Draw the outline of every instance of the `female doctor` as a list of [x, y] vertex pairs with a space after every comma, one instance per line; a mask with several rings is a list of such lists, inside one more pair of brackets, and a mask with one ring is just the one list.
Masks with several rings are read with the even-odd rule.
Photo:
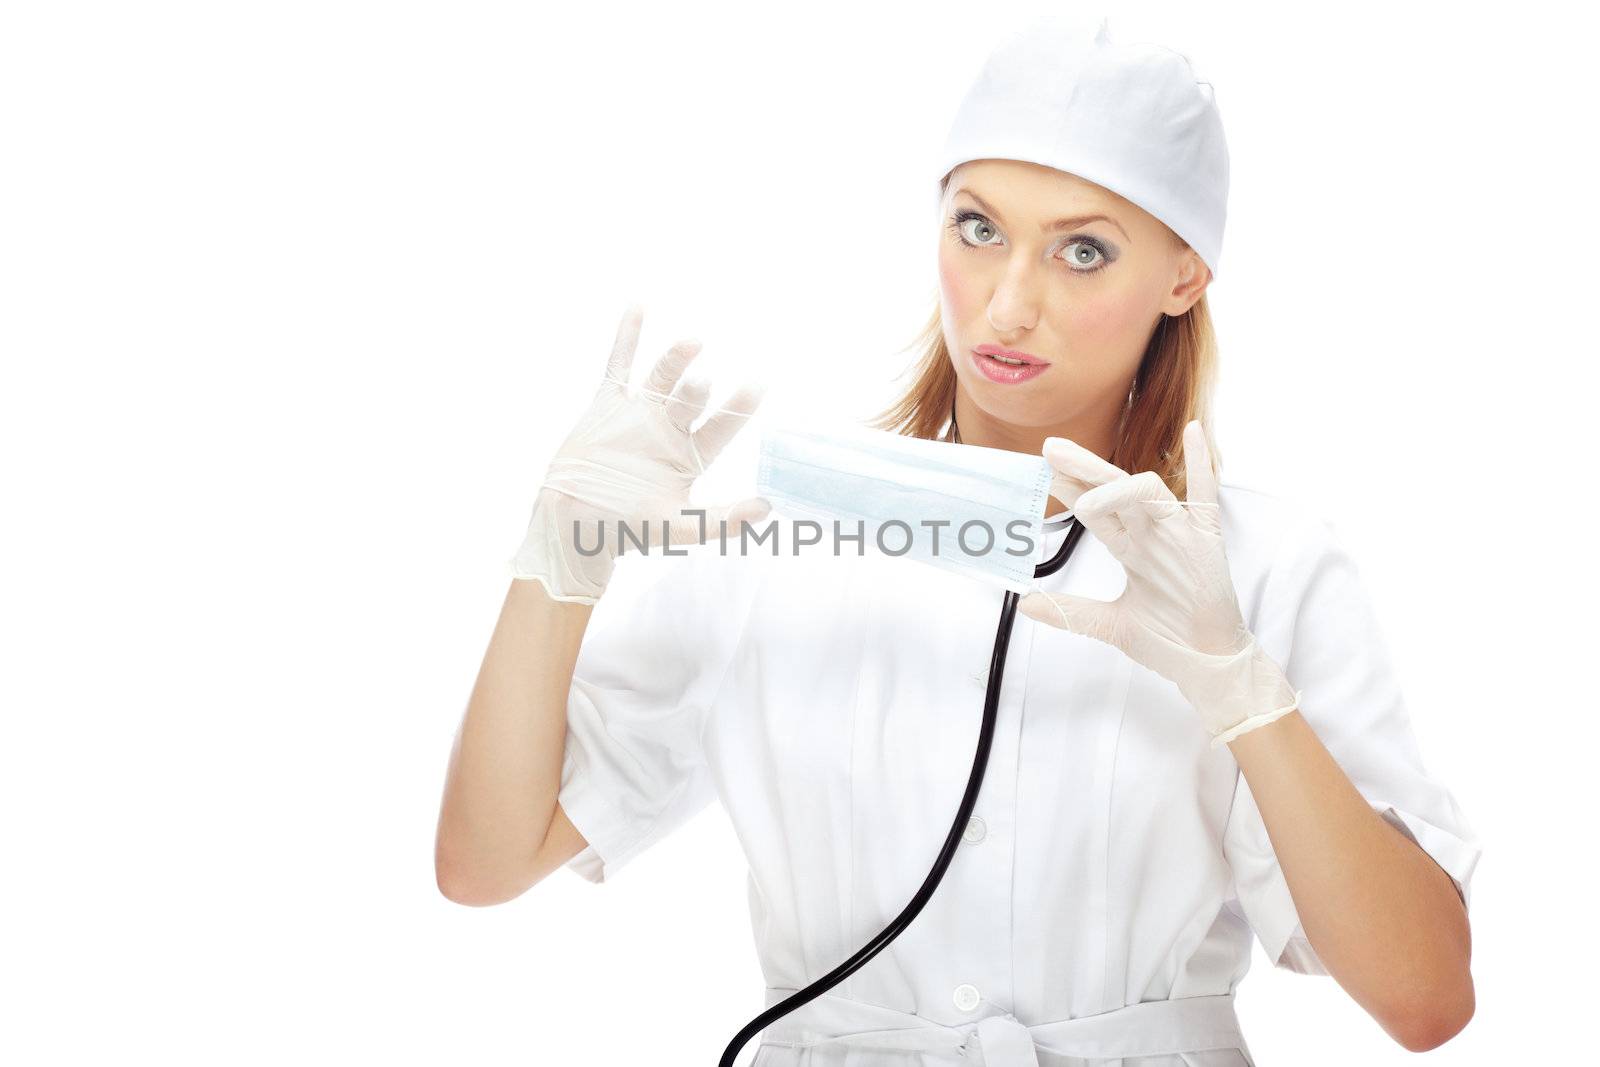
[[[1211, 91], [1179, 53], [1045, 20], [996, 50], [960, 108], [939, 167], [939, 305], [911, 386], [877, 424], [909, 436], [1044, 455], [1053, 468], [1046, 559], [1078, 522], [1086, 529], [1069, 562], [1024, 598], [1008, 650], [987, 773], [957, 854], [918, 918], [863, 968], [763, 1030], [756, 1067], [974, 1064], [1122, 1067], [1253, 1064], [1232, 1006], [1256, 937], [1278, 967], [1331, 976], [1403, 1047], [1420, 1052], [1449, 1040], [1474, 1012], [1467, 902], [1480, 847], [1449, 791], [1425, 772], [1390, 660], [1354, 563], [1319, 516], [1287, 500], [1219, 479], [1205, 430], [1215, 351], [1205, 291], [1216, 270], [1226, 203], [1227, 155]], [[595, 399], [551, 463], [496, 627], [452, 753], [436, 844], [439, 887], [449, 899], [478, 906], [512, 899], [563, 865], [599, 883], [717, 799], [726, 809], [750, 863], [749, 904], [770, 1006], [796, 994], [853, 954], [912, 899], [940, 848], [970, 769], [992, 650], [997, 591], [959, 575], [878, 555], [717, 551], [687, 508], [691, 484], [753, 412], [758, 394], [742, 390], [702, 421], [708, 386], [684, 375], [698, 347], [681, 342], [631, 385], [641, 314], [625, 314]], [[578, 551], [573, 523], [672, 516], [676, 555]], [[706, 525], [756, 523], [766, 501], [710, 509]]]

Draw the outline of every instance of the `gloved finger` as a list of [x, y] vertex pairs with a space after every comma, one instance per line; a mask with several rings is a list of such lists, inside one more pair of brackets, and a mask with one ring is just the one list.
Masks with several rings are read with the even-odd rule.
[[1113, 505], [1116, 497], [1107, 493], [1109, 486], [1098, 486], [1080, 494], [1073, 505], [1073, 513], [1077, 521], [1089, 530], [1108, 550], [1118, 560], [1126, 564], [1130, 553], [1131, 537]]
[[620, 321], [606, 368], [606, 379], [625, 385], [630, 381], [632, 364], [642, 324], [643, 308], [635, 302], [626, 309]]
[[1132, 536], [1115, 513], [1110, 513], [1099, 518], [1100, 529], [1096, 530], [1091, 526], [1091, 530], [1106, 547], [1109, 553], [1127, 569], [1135, 565], [1133, 547], [1134, 541]]
[[1219, 477], [1213, 466], [1213, 460], [1203, 425], [1199, 420], [1192, 420], [1184, 427], [1183, 446], [1187, 485], [1186, 500], [1192, 503], [1217, 503], [1219, 498], [1218, 489]]
[[693, 340], [685, 340], [674, 344], [654, 365], [644, 385], [647, 394], [655, 399], [666, 399], [672, 393], [684, 371], [700, 350], [700, 342]]
[[1121, 632], [1120, 618], [1122, 614], [1121, 598], [1108, 602], [1069, 594], [1035, 591], [1023, 596], [1018, 603], [1018, 611], [1037, 621], [1112, 644]]
[[746, 522], [755, 523], [767, 517], [771, 511], [771, 502], [760, 496], [743, 499], [729, 507], [724, 517], [730, 529], [736, 531], [740, 523]]
[[747, 385], [736, 391], [722, 407], [712, 413], [693, 435], [694, 446], [705, 464], [709, 465], [738, 431], [748, 420], [765, 395], [765, 385]]
[[1182, 516], [1185, 510], [1162, 477], [1154, 471], [1144, 471], [1130, 478], [1131, 497], [1128, 511], [1137, 511], [1142, 521], [1152, 524], [1159, 520]]
[[[1172, 495], [1155, 472], [1146, 471], [1099, 487], [1083, 495], [1088, 500], [1080, 499], [1078, 514], [1081, 522], [1085, 511], [1092, 513], [1102, 511], [1114, 514], [1128, 532], [1136, 537], [1146, 535], [1158, 517], [1158, 509]], [[1175, 503], [1171, 509], [1177, 510]]]
[[710, 392], [710, 384], [703, 378], [696, 376], [684, 376], [676, 389], [666, 402], [668, 418], [672, 425], [687, 435], [693, 423], [701, 415]]
[[[694, 514], [681, 515], [670, 524], [670, 535], [673, 544], [702, 543], [721, 536], [724, 522], [729, 539], [737, 537], [741, 522], [755, 522], [765, 517], [771, 510], [770, 502], [761, 497], [751, 497], [732, 504], [697, 508]], [[704, 511], [703, 529], [700, 511]]]
[[1067, 511], [1072, 512], [1080, 495], [1086, 491], [1086, 486], [1082, 481], [1076, 478], [1067, 476], [1054, 470], [1049, 495], [1062, 501]]
[[1128, 473], [1084, 447], [1069, 439], [1058, 437], [1047, 437], [1041, 450], [1042, 454], [1059, 474], [1078, 483], [1085, 489], [1128, 477]]

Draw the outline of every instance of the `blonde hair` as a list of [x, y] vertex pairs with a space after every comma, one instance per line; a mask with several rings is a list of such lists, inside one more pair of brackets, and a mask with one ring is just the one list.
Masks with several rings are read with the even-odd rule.
[[[1187, 480], [1182, 451], [1182, 430], [1191, 419], [1200, 419], [1215, 470], [1220, 468], [1220, 454], [1211, 438], [1210, 407], [1217, 371], [1217, 344], [1205, 293], [1181, 316], [1162, 315], [1148, 342], [1123, 409], [1110, 462], [1131, 474], [1154, 470], [1179, 500], [1187, 497]], [[869, 426], [919, 438], [947, 440], [958, 383], [945, 340], [940, 310], [937, 304], [929, 321], [908, 348], [919, 350], [911, 383], [890, 406], [868, 419]]]

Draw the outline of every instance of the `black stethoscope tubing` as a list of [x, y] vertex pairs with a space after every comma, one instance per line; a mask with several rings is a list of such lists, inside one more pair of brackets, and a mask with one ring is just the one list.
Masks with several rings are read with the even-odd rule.
[[[753, 1037], [772, 1022], [811, 1001], [855, 972], [904, 931], [928, 902], [952, 860], [978, 796], [987, 766], [994, 731], [1006, 654], [1020, 595], [1007, 589], [1004, 596], [990, 667], [980, 735], [967, 787], [953, 824], [932, 868], [920, 889], [899, 915], [859, 951], [822, 978], [762, 1012], [737, 1033], [723, 1053], [718, 1067], [734, 1067], [738, 1052]], [[1035, 568], [1035, 578], [1054, 574], [1068, 561], [1084, 529], [1074, 517], [1066, 538], [1053, 557]]]

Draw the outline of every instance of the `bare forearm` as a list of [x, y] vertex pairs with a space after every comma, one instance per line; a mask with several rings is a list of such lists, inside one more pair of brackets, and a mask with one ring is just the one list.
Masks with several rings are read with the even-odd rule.
[[1307, 937], [1331, 976], [1402, 1045], [1416, 1052], [1442, 1044], [1461, 1029], [1472, 1015], [1475, 1000], [1470, 969], [1470, 931], [1465, 908], [1450, 878], [1431, 857], [1375, 811], [1328, 752], [1298, 710], [1228, 742], [1257, 803]]
[[565, 743], [567, 701], [578, 651], [593, 608], [589, 605], [551, 600], [538, 580], [512, 580], [452, 748], [436, 837], [436, 874], [441, 892], [462, 903], [491, 904], [514, 898], [531, 884], [532, 863], [556, 808]]

